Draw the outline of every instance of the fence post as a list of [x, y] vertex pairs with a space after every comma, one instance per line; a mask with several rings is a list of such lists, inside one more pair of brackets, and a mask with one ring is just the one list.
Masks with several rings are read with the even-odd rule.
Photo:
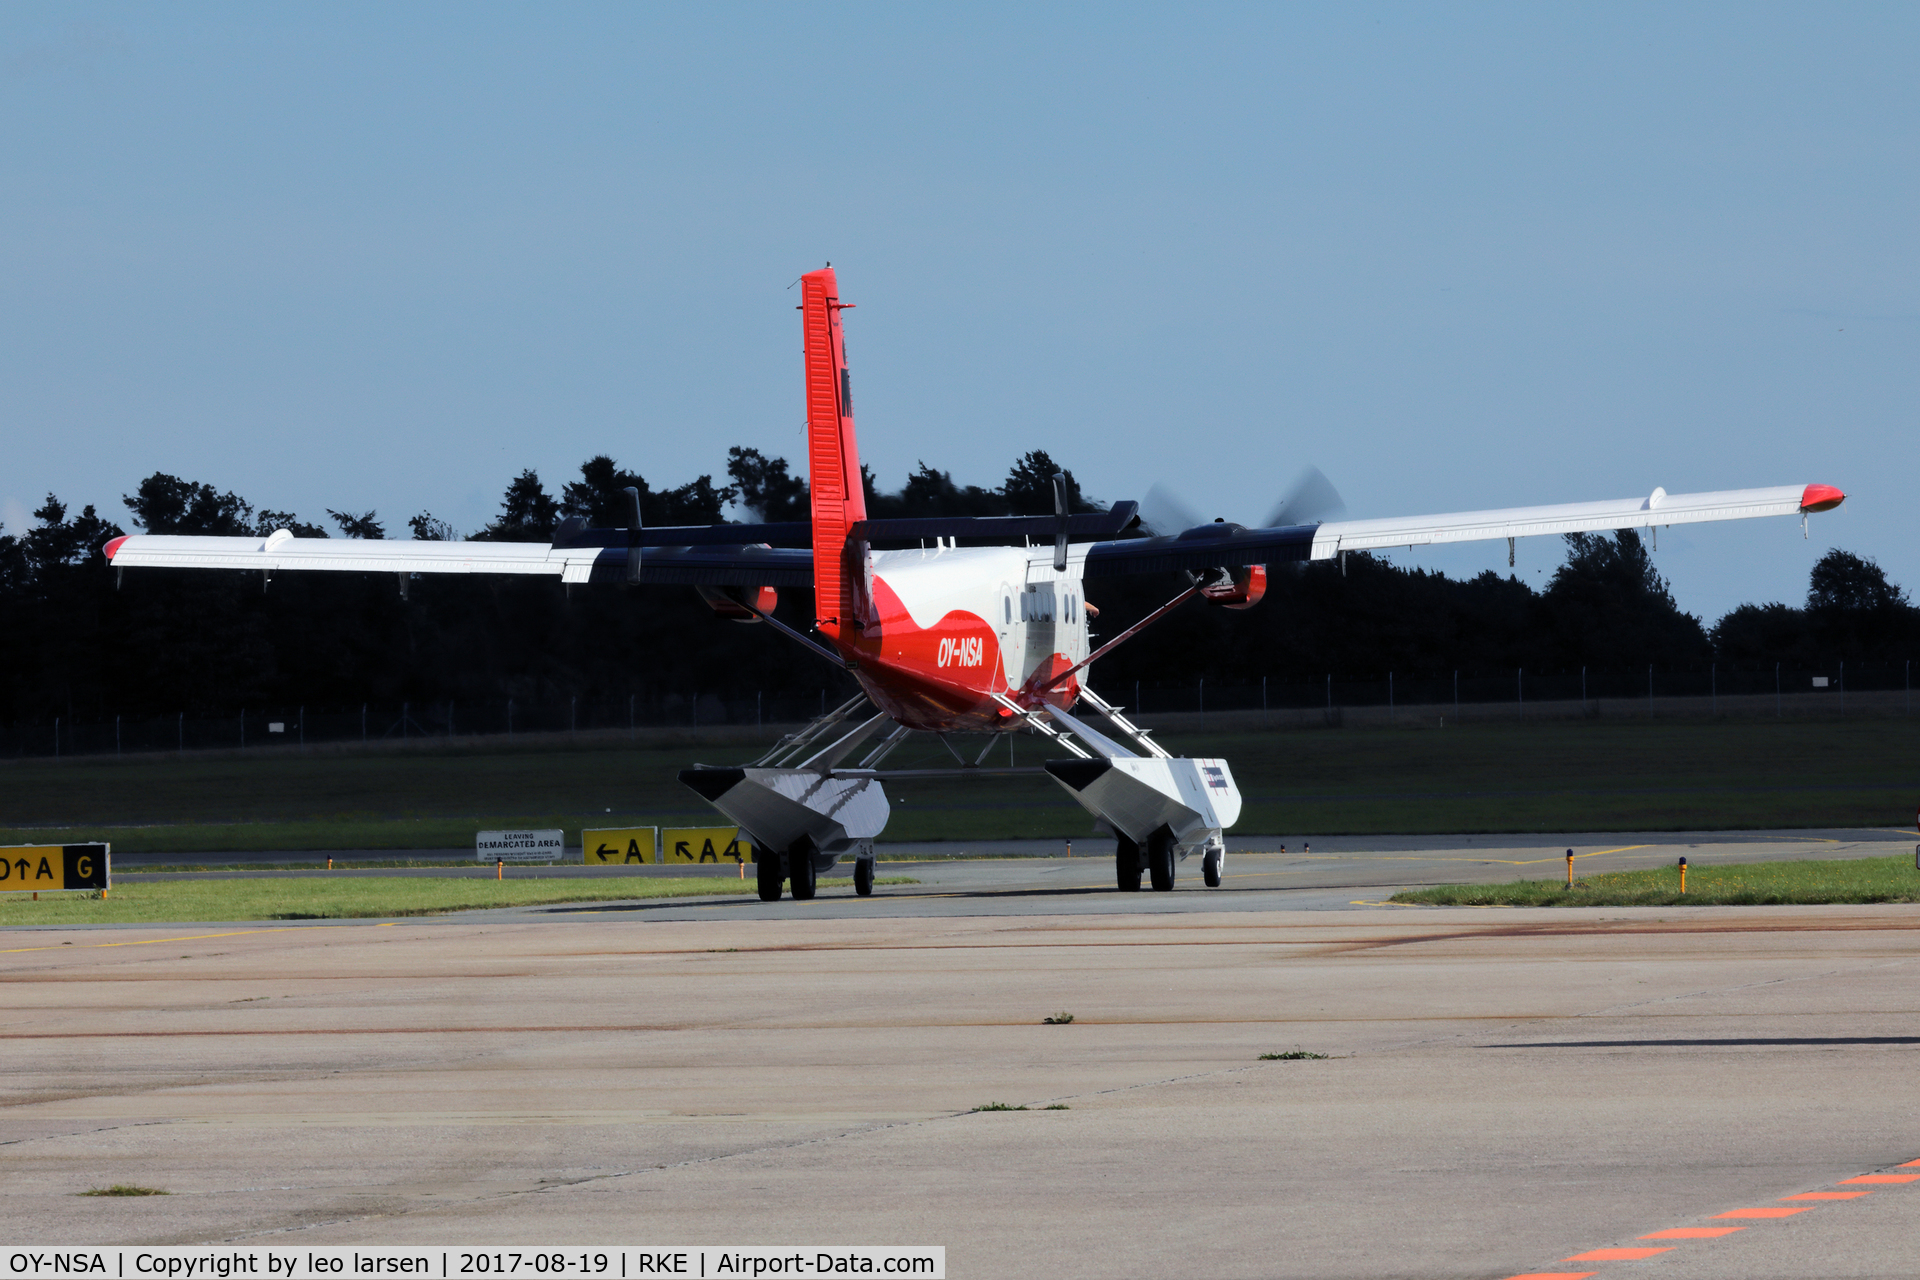
[[121, 754], [121, 716], [116, 713], [115, 722], [115, 733], [116, 755]]
[[1390, 670], [1389, 675], [1389, 724], [1393, 723], [1394, 719], [1395, 700], [1394, 681], [1394, 673]]
[[635, 696], [630, 692], [629, 699], [629, 720], [630, 742], [636, 740], [635, 715]]
[[1650, 663], [1648, 670], [1648, 697], [1649, 717], [1653, 718], [1653, 664]]
[[1331, 675], [1329, 672], [1326, 677], [1326, 703], [1327, 711], [1330, 713], [1333, 708], [1333, 704], [1331, 696]]
[[1910, 714], [1911, 706], [1911, 659], [1905, 661], [1905, 698], [1904, 711]]
[[178, 750], [184, 754], [184, 712], [180, 712], [178, 718], [177, 724], [178, 740]]
[[1522, 719], [1524, 715], [1524, 667], [1517, 668], [1516, 682], [1518, 714]]
[[1710, 667], [1710, 681], [1711, 713], [1717, 716], [1717, 663], [1712, 663]]
[[[763, 728], [763, 691], [756, 691], [756, 729]], [[744, 862], [740, 865], [744, 866]]]
[[1778, 719], [1782, 717], [1781, 700], [1781, 692], [1780, 663], [1776, 661], [1776, 718]]
[[403, 741], [408, 735], [408, 721], [410, 718], [410, 702], [403, 701], [403, 711], [401, 724]]
[[1454, 706], [1456, 714], [1456, 721], [1458, 724], [1459, 716], [1459, 674], [1456, 668], [1453, 673], [1453, 680]]
[[368, 734], [367, 727], [367, 723], [368, 709], [367, 704], [363, 702], [361, 717], [361, 724], [363, 745], [366, 743]]
[[1134, 692], [1133, 709], [1137, 712], [1141, 711], [1140, 690], [1140, 682], [1136, 680], [1134, 686]]
[[304, 704], [298, 708], [298, 732], [299, 736], [298, 741], [298, 745], [304, 749]]
[[571, 734], [577, 732], [577, 695], [570, 695], [570, 719], [569, 730]]
[[1204, 677], [1200, 677], [1198, 683], [1198, 711], [1204, 714]]
[[513, 718], [514, 702], [511, 696], [507, 701], [506, 714], [507, 735], [510, 739], [513, 731]]
[[239, 745], [243, 750], [245, 746], [245, 713], [243, 707], [239, 716]]
[[1268, 704], [1268, 677], [1263, 675], [1261, 684], [1262, 696], [1263, 728], [1270, 728], [1270, 720]]
[[53, 727], [54, 758], [60, 757], [60, 732], [61, 718], [56, 716]]
[[1585, 704], [1587, 700], [1587, 669], [1584, 664], [1581, 670], [1581, 693], [1582, 709], [1583, 715], [1585, 710]]
[[1845, 665], [1843, 659], [1839, 664], [1839, 690], [1840, 696], [1839, 701], [1840, 711], [1844, 716], [1845, 706], [1845, 694], [1846, 690], [1845, 679]]

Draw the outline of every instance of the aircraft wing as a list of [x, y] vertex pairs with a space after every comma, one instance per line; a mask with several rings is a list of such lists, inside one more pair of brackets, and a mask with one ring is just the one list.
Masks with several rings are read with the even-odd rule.
[[[131, 535], [110, 541], [102, 550], [116, 568], [158, 567], [242, 570], [486, 574], [522, 574], [556, 577], [568, 583], [625, 582], [626, 547], [480, 541], [358, 540], [296, 537], [284, 529], [265, 537], [219, 537], [172, 535]], [[697, 545], [642, 548], [642, 583], [761, 586], [810, 586], [812, 551], [754, 545]]]
[[1846, 496], [1833, 486], [1810, 484], [1670, 496], [1662, 488], [1643, 498], [1339, 522], [1268, 529], [1249, 529], [1233, 524], [1202, 525], [1171, 537], [1095, 543], [1088, 548], [1085, 573], [1087, 577], [1331, 558], [1342, 552], [1446, 543], [1811, 513], [1837, 508]]

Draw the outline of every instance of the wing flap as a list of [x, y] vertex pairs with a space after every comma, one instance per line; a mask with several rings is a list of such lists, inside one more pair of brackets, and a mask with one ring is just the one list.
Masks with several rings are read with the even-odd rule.
[[[104, 549], [115, 567], [225, 569], [268, 572], [301, 571], [484, 574], [515, 574], [557, 577], [569, 583], [625, 582], [626, 548], [593, 546], [557, 547], [546, 544], [473, 541], [370, 541], [296, 538], [281, 531], [265, 538], [134, 535], [114, 540]], [[648, 549], [642, 557], [642, 581], [647, 584], [722, 585], [791, 587], [812, 585], [812, 552], [806, 549], [753, 546], [687, 546]]]

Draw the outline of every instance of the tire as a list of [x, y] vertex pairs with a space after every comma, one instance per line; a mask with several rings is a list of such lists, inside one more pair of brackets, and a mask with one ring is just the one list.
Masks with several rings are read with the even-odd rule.
[[1116, 849], [1116, 869], [1118, 888], [1121, 892], [1136, 892], [1140, 890], [1142, 865], [1139, 845], [1125, 835], [1119, 835]]
[[854, 885], [859, 896], [872, 896], [874, 884], [874, 862], [870, 859], [859, 859], [855, 861], [854, 876]]
[[782, 896], [783, 882], [781, 855], [770, 849], [760, 848], [755, 851], [759, 859], [756, 863], [756, 871], [758, 895], [762, 902], [777, 902]]
[[1223, 877], [1224, 850], [1211, 850], [1204, 856], [1202, 866], [1204, 884], [1210, 888], [1217, 888], [1221, 886]]
[[1172, 834], [1163, 828], [1150, 836], [1148, 844], [1148, 869], [1153, 890], [1163, 892], [1170, 891], [1174, 888], [1176, 872], [1175, 845]]
[[793, 899], [797, 901], [808, 901], [815, 897], [817, 882], [817, 873], [813, 862], [811, 843], [803, 839], [795, 844], [788, 854], [788, 877]]

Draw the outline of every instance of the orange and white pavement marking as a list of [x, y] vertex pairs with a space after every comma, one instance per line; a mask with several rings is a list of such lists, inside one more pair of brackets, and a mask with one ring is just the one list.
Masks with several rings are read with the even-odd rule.
[[[1642, 1260], [1675, 1251], [1675, 1246], [1641, 1247], [1603, 1247], [1563, 1258], [1562, 1262], [1579, 1263]], [[1783, 1204], [1737, 1208], [1712, 1215], [1711, 1220], [1778, 1220], [1813, 1211], [1819, 1204]], [[1750, 1229], [1743, 1226], [1699, 1226], [1662, 1229], [1636, 1238], [1645, 1241], [1716, 1239]], [[1841, 1187], [1899, 1185], [1920, 1182], [1920, 1173], [1871, 1173], [1838, 1180], [1834, 1185]], [[1781, 1197], [1782, 1201], [1844, 1202], [1875, 1194], [1869, 1190], [1821, 1190]], [[1596, 1271], [1572, 1272], [1527, 1272], [1509, 1276], [1504, 1280], [1588, 1280], [1603, 1273]], [[1900, 1169], [1920, 1169], [1920, 1158], [1893, 1167]]]

